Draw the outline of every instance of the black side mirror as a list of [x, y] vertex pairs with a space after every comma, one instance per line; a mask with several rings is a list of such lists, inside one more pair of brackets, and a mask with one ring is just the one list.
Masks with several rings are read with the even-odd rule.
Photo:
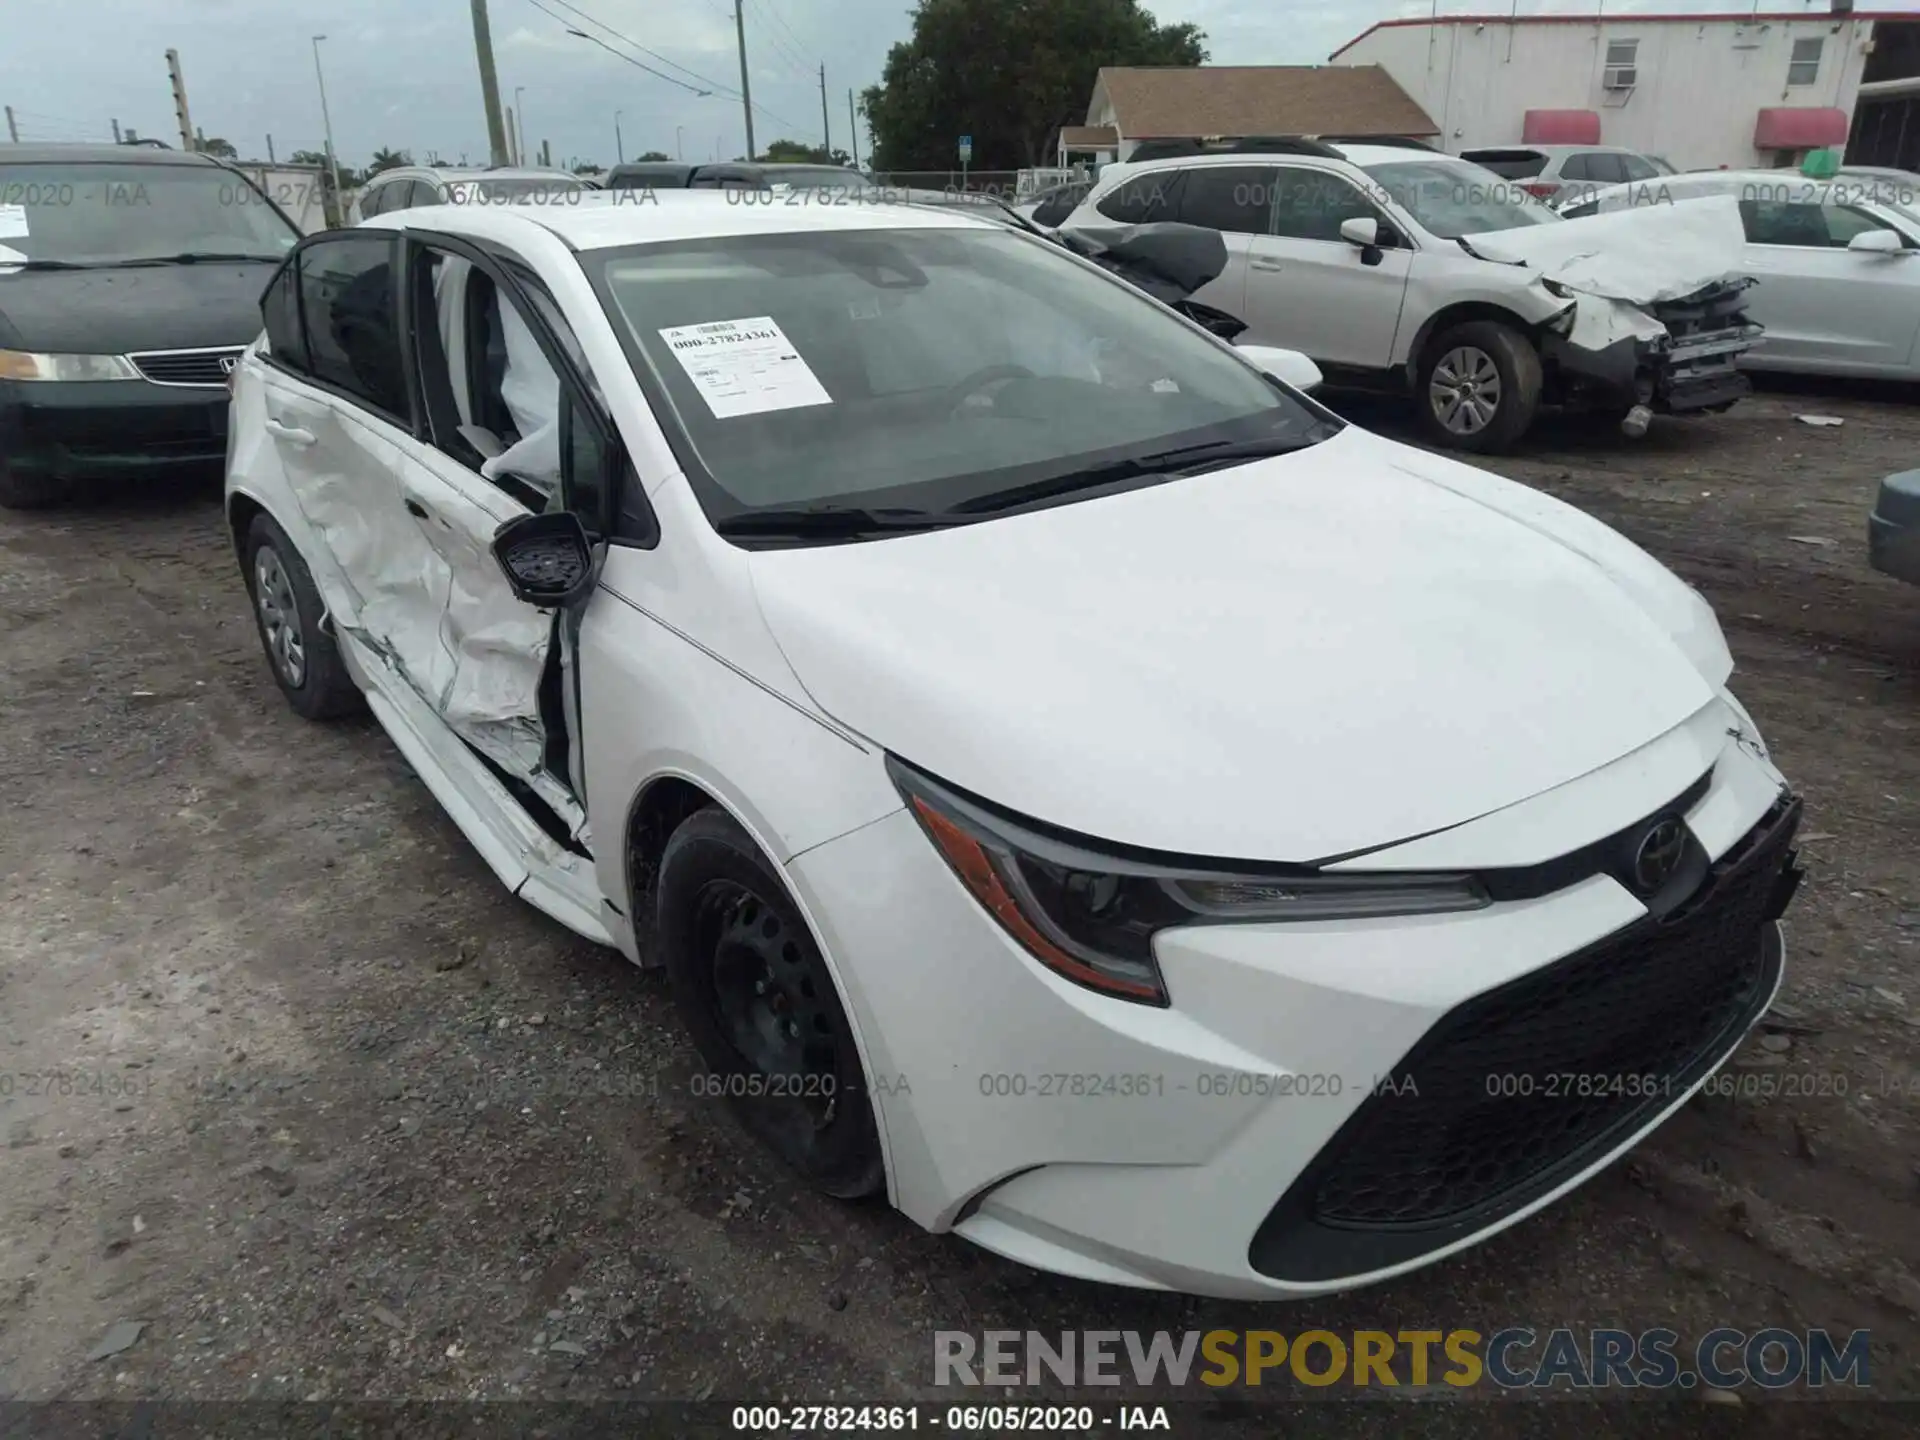
[[504, 523], [495, 533], [491, 549], [517, 600], [545, 609], [560, 608], [576, 603], [590, 592], [595, 582], [592, 544], [578, 517], [570, 512], [524, 515]]

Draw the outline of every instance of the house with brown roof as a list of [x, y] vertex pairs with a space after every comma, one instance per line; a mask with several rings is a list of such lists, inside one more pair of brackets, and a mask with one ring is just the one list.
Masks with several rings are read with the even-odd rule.
[[1059, 162], [1125, 160], [1142, 140], [1290, 135], [1389, 134], [1428, 138], [1438, 136], [1439, 127], [1382, 66], [1297, 66], [1103, 67], [1098, 73], [1084, 126], [1063, 127], [1059, 141]]

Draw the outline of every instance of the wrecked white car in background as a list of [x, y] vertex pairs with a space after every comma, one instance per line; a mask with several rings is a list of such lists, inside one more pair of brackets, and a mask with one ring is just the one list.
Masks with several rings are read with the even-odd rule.
[[1740, 224], [1732, 208], [1626, 215], [1605, 229], [1571, 227], [1512, 181], [1414, 142], [1351, 144], [1287, 140], [1247, 142], [1245, 148], [1108, 167], [1062, 230], [1094, 238], [1116, 226], [1175, 220], [1222, 231], [1232, 257], [1224, 273], [1193, 298], [1246, 320], [1245, 342], [1300, 350], [1318, 362], [1330, 383], [1412, 394], [1435, 440], [1482, 453], [1507, 448], [1525, 433], [1542, 403], [1616, 412], [1628, 434], [1643, 434], [1653, 415], [1726, 410], [1750, 389], [1737, 364], [1762, 333], [1746, 316]]

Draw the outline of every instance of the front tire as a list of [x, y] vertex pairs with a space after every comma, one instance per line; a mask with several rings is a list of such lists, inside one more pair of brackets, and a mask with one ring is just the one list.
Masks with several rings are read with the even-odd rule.
[[1441, 445], [1478, 453], [1499, 453], [1511, 449], [1532, 424], [1540, 403], [1544, 377], [1539, 354], [1527, 337], [1498, 321], [1472, 321], [1451, 328], [1430, 341], [1418, 370], [1416, 389], [1423, 427]]
[[71, 499], [72, 488], [69, 482], [61, 477], [39, 474], [23, 474], [8, 465], [4, 456], [0, 456], [0, 507], [16, 510], [34, 510], [52, 508]]
[[258, 631], [275, 679], [293, 710], [308, 720], [324, 720], [356, 713], [365, 706], [363, 697], [348, 674], [334, 640], [323, 628], [324, 607], [308, 570], [290, 539], [271, 517], [262, 512], [252, 520], [243, 548], [243, 567]]
[[706, 1085], [726, 1097], [743, 1126], [816, 1188], [838, 1198], [855, 1200], [884, 1187], [884, 1168], [868, 1088], [848, 1019], [826, 964], [780, 877], [744, 830], [723, 810], [711, 806], [692, 815], [672, 834], [660, 862], [657, 885], [657, 935], [677, 1008], [708, 1070]]

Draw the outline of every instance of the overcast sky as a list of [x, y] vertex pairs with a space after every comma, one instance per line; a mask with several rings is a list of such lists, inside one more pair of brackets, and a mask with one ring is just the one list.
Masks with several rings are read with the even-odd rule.
[[[111, 140], [112, 121], [176, 143], [164, 55], [169, 46], [180, 51], [195, 126], [233, 142], [245, 158], [265, 158], [269, 133], [279, 156], [321, 146], [323, 130], [311, 35], [327, 34], [320, 48], [336, 145], [343, 163], [361, 165], [381, 146], [484, 164], [487, 146], [472, 38], [470, 0], [328, 0], [300, 7], [277, 0], [12, 0], [0, 44], [0, 103], [13, 107], [21, 140]], [[745, 150], [731, 0], [489, 0], [496, 59], [505, 105], [521, 90], [528, 149], [550, 140], [554, 158], [614, 163], [616, 110], [628, 157], [650, 148], [702, 160]], [[823, 123], [818, 67], [825, 63], [828, 119], [835, 146], [847, 148], [849, 92], [877, 81], [889, 46], [910, 33], [911, 0], [744, 0], [757, 144], [785, 136], [817, 143]], [[1205, 30], [1213, 64], [1318, 63], [1377, 18], [1430, 13], [1433, 0], [1158, 0], [1147, 7], [1163, 22], [1193, 21]], [[1742, 0], [1603, 0], [1606, 13], [1748, 11]], [[1518, 0], [1521, 13], [1593, 13], [1598, 0]], [[679, 88], [568, 32], [572, 25], [691, 87]], [[1440, 13], [1507, 13], [1514, 0], [1439, 0]], [[1823, 13], [1828, 0], [1762, 0], [1767, 12]], [[1920, 0], [1861, 0], [1860, 10], [1920, 10]], [[627, 47], [595, 20], [663, 57], [669, 64]]]

